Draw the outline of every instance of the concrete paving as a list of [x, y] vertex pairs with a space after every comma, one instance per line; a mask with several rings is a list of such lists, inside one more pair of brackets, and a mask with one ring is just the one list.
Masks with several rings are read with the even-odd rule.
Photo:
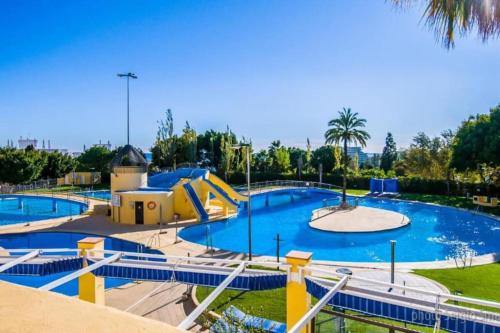
[[382, 209], [360, 206], [347, 209], [330, 208], [330, 207], [319, 209], [314, 211], [309, 226], [315, 229], [332, 232], [347, 232], [351, 233], [362, 232], [373, 232], [389, 230], [403, 227], [408, 225], [410, 221], [408, 217], [397, 212]]
[[[106, 291], [105, 297], [106, 301], [106, 305], [140, 316], [168, 323], [176, 327], [186, 317], [186, 313], [190, 313], [195, 307], [190, 297], [184, 296], [185, 293], [191, 289], [185, 285], [175, 282], [138, 282], [132, 283], [112, 289]], [[139, 302], [144, 296], [148, 296], [144, 301]]]

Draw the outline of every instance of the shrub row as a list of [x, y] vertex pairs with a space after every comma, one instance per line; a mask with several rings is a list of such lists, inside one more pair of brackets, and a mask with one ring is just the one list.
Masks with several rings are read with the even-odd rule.
[[[456, 195], [465, 196], [468, 192], [470, 195], [477, 194], [485, 194], [496, 195], [500, 194], [500, 189], [493, 186], [489, 187], [485, 184], [469, 183], [453, 181], [426, 179], [418, 177], [398, 177], [399, 183], [399, 191], [409, 193], [433, 194], [444, 195]], [[261, 172], [255, 172], [251, 174], [251, 182], [256, 182], [276, 180], [297, 180], [298, 176], [294, 174], [265, 173]], [[347, 184], [348, 188], [363, 189], [369, 189], [369, 186], [371, 177], [348, 177]], [[246, 174], [237, 172], [230, 174], [228, 178], [229, 183], [237, 185], [241, 185], [246, 183]], [[342, 176], [335, 174], [324, 174], [322, 182], [340, 186], [342, 185]], [[302, 174], [301, 180], [308, 181], [319, 181], [319, 174]], [[224, 175], [217, 175], [224, 179]]]

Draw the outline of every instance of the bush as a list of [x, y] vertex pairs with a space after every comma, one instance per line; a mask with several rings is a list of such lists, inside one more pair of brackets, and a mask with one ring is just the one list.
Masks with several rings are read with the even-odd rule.
[[[480, 194], [488, 194], [487, 184], [480, 184], [451, 181], [448, 184], [446, 180], [436, 180], [417, 177], [398, 177], [399, 183], [399, 192], [443, 195], [447, 195], [449, 186], [449, 194], [454, 195], [465, 196], [468, 192], [469, 195]], [[298, 180], [298, 176], [294, 173], [289, 173], [285, 174], [266, 172], [252, 172], [251, 177], [251, 183], [257, 182], [277, 180]], [[369, 190], [371, 176], [367, 176], [351, 177], [347, 178], [347, 188], [364, 189]], [[246, 174], [241, 172], [231, 173], [228, 179], [229, 183], [236, 185], [246, 184]], [[323, 182], [334, 185], [342, 186], [342, 176], [337, 174], [323, 174]], [[316, 173], [303, 174], [301, 180], [306, 181], [319, 181], [319, 175]], [[500, 189], [490, 185], [489, 195], [500, 195]], [[223, 174], [218, 176], [223, 178]]]

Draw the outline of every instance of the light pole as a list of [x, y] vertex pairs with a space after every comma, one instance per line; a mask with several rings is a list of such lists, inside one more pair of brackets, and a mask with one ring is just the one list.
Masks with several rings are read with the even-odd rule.
[[130, 73], [117, 74], [118, 77], [126, 77], [127, 79], [127, 144], [128, 146], [130, 141], [129, 138], [129, 82], [130, 78], [135, 79], [137, 79], [137, 76], [133, 73], [132, 73], [128, 72]]
[[249, 144], [239, 144], [241, 145], [237, 145], [230, 147], [233, 149], [241, 149], [246, 146], [247, 175], [247, 195], [248, 199], [247, 203], [248, 219], [248, 245], [249, 261], [253, 260], [252, 259], [252, 235], [251, 212], [251, 198], [250, 191], [251, 187], [250, 184], [251, 180], [250, 175], [250, 149], [251, 145]]

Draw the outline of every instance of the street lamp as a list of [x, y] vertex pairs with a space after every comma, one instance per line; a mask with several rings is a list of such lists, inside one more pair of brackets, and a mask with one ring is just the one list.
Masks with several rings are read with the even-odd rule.
[[118, 77], [126, 77], [127, 79], [127, 145], [129, 145], [129, 82], [130, 78], [135, 79], [137, 79], [137, 76], [133, 73], [132, 73], [128, 72], [130, 73], [117, 74]]
[[236, 149], [241, 149], [246, 146], [247, 174], [247, 194], [248, 200], [247, 204], [248, 216], [248, 245], [249, 261], [253, 260], [252, 259], [252, 236], [251, 213], [251, 202], [250, 187], [251, 189], [250, 182], [250, 149], [251, 145], [249, 144], [242, 144], [238, 145], [235, 145], [231, 147], [233, 149], [238, 150]]

